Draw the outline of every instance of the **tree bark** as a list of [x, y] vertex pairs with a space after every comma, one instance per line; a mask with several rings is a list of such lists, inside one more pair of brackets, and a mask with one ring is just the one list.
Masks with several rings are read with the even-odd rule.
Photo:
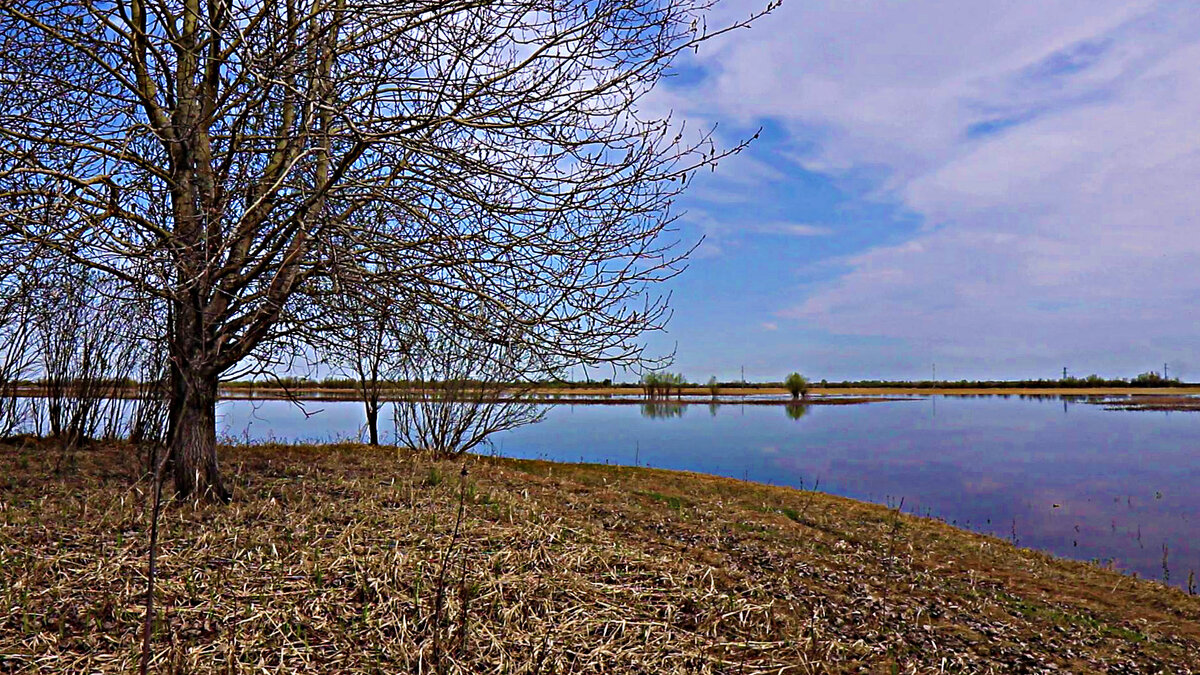
[[183, 368], [176, 371], [172, 405], [174, 414], [170, 444], [171, 459], [177, 496], [184, 499], [198, 493], [205, 497], [227, 503], [231, 500], [231, 495], [224, 485], [220, 474], [216, 448], [216, 412], [218, 378], [216, 374], [203, 372], [191, 372], [185, 363]]
[[376, 397], [376, 400], [366, 402], [365, 408], [366, 412], [367, 424], [369, 431], [370, 446], [379, 446], [378, 422], [378, 418], [380, 406]]

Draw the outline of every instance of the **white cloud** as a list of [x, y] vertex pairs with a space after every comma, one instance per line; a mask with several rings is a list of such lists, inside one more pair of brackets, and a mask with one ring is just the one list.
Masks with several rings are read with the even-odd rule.
[[833, 231], [828, 227], [803, 223], [773, 222], [751, 224], [747, 229], [758, 233], [775, 235], [805, 237], [818, 237], [831, 235]]
[[1200, 316], [1200, 232], [1195, 223], [1200, 207], [1200, 8], [1185, 2], [1067, 0], [1024, 3], [910, 1], [868, 2], [791, 2], [750, 31], [739, 31], [699, 57], [712, 76], [690, 98], [706, 114], [779, 120], [794, 141], [793, 154], [811, 170], [835, 173], [849, 168], [882, 167], [888, 178], [881, 190], [924, 218], [926, 226], [905, 244], [877, 248], [842, 261], [848, 271], [782, 313], [835, 333], [894, 337], [936, 343], [965, 358], [1036, 357], [1086, 353], [1098, 359], [1117, 352], [1180, 350], [1180, 359], [1197, 357], [1188, 335]]
[[770, 331], [778, 331], [778, 324], [773, 322], [764, 322], [760, 324], [760, 325], [763, 330]]
[[704, 240], [695, 253], [696, 257], [703, 258], [717, 256], [740, 246], [744, 237], [748, 235], [762, 235], [792, 237], [823, 237], [833, 234], [833, 230], [825, 226], [806, 223], [797, 223], [782, 221], [758, 221], [750, 220], [740, 221], [725, 217], [718, 217], [706, 210], [698, 208], [692, 208], [682, 217], [683, 221], [694, 227], [704, 236]]

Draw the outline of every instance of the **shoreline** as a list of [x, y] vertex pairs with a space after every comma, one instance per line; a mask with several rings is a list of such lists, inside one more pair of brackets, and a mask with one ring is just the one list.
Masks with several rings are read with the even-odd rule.
[[[1013, 395], [1040, 396], [1177, 396], [1200, 395], [1200, 385], [1154, 388], [1142, 387], [1033, 388], [1025, 387], [993, 388], [851, 387], [814, 387], [809, 391], [810, 402], [827, 397], [855, 396], [860, 397], [923, 396], [931, 395], [950, 396]], [[609, 400], [618, 397], [640, 401], [661, 400], [676, 400], [672, 397], [653, 399], [645, 398], [640, 388], [627, 387], [559, 388], [534, 388], [530, 393], [538, 397], [557, 397], [561, 400]], [[722, 388], [718, 393], [718, 402], [734, 402], [738, 399], [753, 396], [786, 396], [790, 393], [783, 387]], [[286, 391], [279, 388], [253, 388], [234, 387], [221, 389], [222, 398], [287, 399]], [[293, 389], [292, 394], [300, 399], [333, 400], [340, 398], [354, 398], [353, 390], [325, 388]], [[704, 387], [684, 387], [681, 395], [709, 402], [711, 391]]]
[[[972, 388], [940, 387], [812, 387], [807, 399], [799, 402], [813, 404], [835, 404], [848, 401], [867, 402], [909, 399], [896, 397], [933, 396], [953, 396], [1100, 397], [1123, 397], [1149, 399], [1146, 403], [1154, 403], [1154, 397], [1174, 397], [1173, 403], [1187, 403], [1186, 397], [1200, 397], [1200, 384], [1175, 387], [1014, 387]], [[527, 393], [532, 402], [619, 403], [665, 402], [700, 403], [714, 402], [708, 387], [683, 387], [681, 393], [686, 399], [671, 397], [646, 398], [639, 387], [581, 387], [575, 388], [541, 387], [532, 389]], [[290, 389], [266, 386], [261, 387], [223, 386], [219, 390], [219, 400], [314, 400], [321, 401], [360, 400], [354, 389], [346, 388], [314, 387]], [[784, 387], [761, 387], [750, 386], [719, 389], [715, 403], [781, 404], [794, 403], [790, 400], [753, 400], [748, 397], [763, 396], [788, 397], [789, 393]], [[45, 389], [36, 386], [20, 385], [15, 392], [16, 397], [46, 398]], [[105, 392], [103, 398], [135, 399], [139, 393], [132, 388], [118, 387]], [[397, 400], [397, 396], [385, 388], [381, 399], [386, 402]]]
[[[682, 405], [787, 405], [791, 406], [824, 405], [849, 405], [891, 401], [909, 401], [918, 399], [910, 397], [882, 396], [812, 396], [802, 400], [782, 399], [743, 399], [727, 396], [717, 399], [684, 394], [689, 398], [645, 398], [640, 396], [626, 395], [611, 397], [588, 395], [562, 395], [554, 394], [534, 394], [524, 398], [499, 398], [491, 402], [508, 403], [516, 402], [543, 405], [661, 405], [669, 406]], [[221, 400], [285, 401], [289, 400], [310, 401], [340, 401], [360, 402], [359, 398], [351, 394], [336, 395], [308, 393], [307, 397], [303, 391], [289, 398], [281, 393], [269, 392], [264, 395], [222, 392]], [[383, 403], [393, 402], [400, 399], [384, 395], [379, 399]]]

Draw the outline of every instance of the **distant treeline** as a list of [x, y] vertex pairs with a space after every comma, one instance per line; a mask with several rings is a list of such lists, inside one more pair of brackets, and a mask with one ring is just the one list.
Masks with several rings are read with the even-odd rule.
[[[831, 382], [823, 379], [813, 384], [819, 388], [829, 389], [872, 388], [942, 389], [1041, 389], [1123, 387], [1171, 387], [1188, 385], [1177, 378], [1165, 378], [1157, 372], [1146, 372], [1131, 378], [1106, 378], [1093, 374], [1086, 377], [1071, 377], [1056, 379], [996, 380], [959, 380], [955, 381], [937, 380], [863, 380]], [[559, 382], [539, 384], [539, 387], [569, 389], [611, 386], [616, 388], [643, 389], [642, 383], [613, 383], [609, 380], [585, 382]], [[731, 381], [714, 383], [723, 390], [774, 388], [786, 388], [784, 382], [754, 382]], [[678, 386], [693, 388], [712, 386], [693, 382], [681, 382]]]
[[70, 377], [49, 379], [44, 378], [34, 379], [19, 379], [5, 380], [3, 384], [19, 387], [42, 387], [52, 384], [56, 386], [86, 386], [116, 389], [129, 388], [135, 388], [139, 386], [139, 381], [131, 377], [113, 378], [78, 378]]
[[[922, 380], [918, 381], [892, 380], [819, 381], [813, 384], [825, 389], [855, 388], [971, 389], [991, 389], [1014, 388], [1039, 389], [1115, 387], [1161, 387], [1180, 386], [1187, 384], [1176, 378], [1165, 378], [1155, 372], [1147, 372], [1132, 378], [1105, 378], [1095, 375], [1054, 379], [1003, 380]], [[284, 377], [270, 380], [229, 382], [222, 385], [231, 389], [277, 388], [298, 389], [354, 389], [358, 384], [353, 379], [328, 378], [319, 380], [294, 377]], [[537, 388], [566, 390], [605, 387], [636, 390], [643, 389], [644, 383], [622, 383], [607, 379], [590, 381], [546, 381], [533, 383]], [[765, 388], [784, 388], [784, 382], [752, 382], [731, 381], [715, 383], [722, 389]], [[387, 388], [405, 388], [415, 384], [403, 381], [380, 383]], [[681, 381], [674, 385], [695, 388], [710, 385]], [[422, 386], [430, 386], [435, 383], [423, 382]], [[530, 383], [520, 383], [526, 387]]]
[[[813, 384], [825, 389], [872, 388], [938, 389], [1047, 389], [1115, 387], [1170, 387], [1187, 385], [1178, 378], [1165, 378], [1155, 372], [1147, 372], [1130, 379], [1122, 378], [1104, 378], [1094, 374], [1081, 378], [1010, 380], [922, 380], [918, 381], [892, 380], [819, 381]], [[337, 390], [354, 390], [360, 385], [356, 380], [343, 378], [314, 379], [290, 376], [258, 381], [237, 381], [221, 383], [222, 388], [240, 390], [267, 389], [310, 390], [316, 389]], [[569, 390], [608, 387], [641, 391], [644, 387], [643, 383], [622, 383], [607, 379], [594, 381], [548, 381], [532, 383], [535, 388]], [[731, 381], [715, 383], [721, 390], [757, 388], [785, 388], [784, 382], [752, 382]], [[139, 386], [138, 380], [130, 378], [98, 380], [89, 384], [107, 389], [133, 389]], [[431, 387], [440, 384], [428, 381], [419, 383], [399, 380], [378, 383], [384, 389], [404, 389], [414, 386]], [[45, 381], [38, 379], [13, 380], [10, 385], [35, 388], [45, 386]], [[695, 388], [712, 386], [680, 380], [673, 386]], [[514, 387], [529, 388], [531, 382], [513, 383]], [[473, 379], [453, 384], [481, 384]], [[84, 384], [70, 381], [65, 384], [69, 387]]]
[[868, 380], [833, 382], [823, 380], [819, 383], [822, 388], [879, 388], [954, 389], [998, 389], [1007, 388], [1040, 389], [1120, 387], [1163, 387], [1180, 386], [1185, 384], [1176, 378], [1165, 378], [1156, 372], [1146, 372], [1131, 379], [1119, 378], [1104, 378], [1094, 374], [1083, 378], [1070, 377], [1058, 379], [1012, 380], [904, 381]]

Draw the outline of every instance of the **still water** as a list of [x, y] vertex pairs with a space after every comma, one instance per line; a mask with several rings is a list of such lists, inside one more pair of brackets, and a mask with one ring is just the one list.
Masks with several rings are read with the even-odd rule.
[[[809, 406], [802, 415], [782, 405], [561, 405], [551, 408], [542, 423], [495, 436], [491, 452], [510, 457], [650, 466], [694, 471], [809, 489], [895, 506], [903, 498], [904, 510], [1064, 556], [1110, 564], [1127, 572], [1184, 586], [1192, 569], [1200, 577], [1200, 413], [1105, 411], [1102, 406], [1051, 399], [936, 397], [855, 405]], [[360, 406], [347, 402], [308, 402], [304, 410], [283, 401], [228, 401], [221, 404], [221, 427], [230, 438], [249, 440], [331, 440], [357, 437], [363, 418]]]

